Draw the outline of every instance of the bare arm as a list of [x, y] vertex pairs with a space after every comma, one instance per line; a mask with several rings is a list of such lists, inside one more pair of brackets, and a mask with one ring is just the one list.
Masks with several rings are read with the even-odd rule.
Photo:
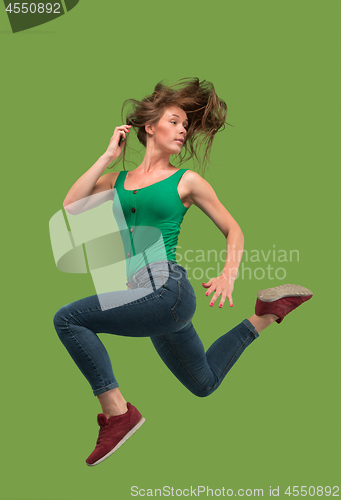
[[90, 209], [103, 203], [113, 198], [113, 194], [112, 187], [117, 179], [118, 172], [106, 174], [102, 176], [103, 173], [110, 164], [119, 157], [122, 149], [118, 144], [121, 137], [126, 138], [125, 134], [129, 132], [130, 126], [124, 125], [119, 127], [116, 127], [107, 150], [95, 163], [92, 167], [81, 176], [74, 184], [69, 191], [63, 203], [63, 206], [67, 212], [75, 215]]
[[206, 294], [208, 295], [215, 290], [215, 293], [212, 298], [211, 303], [215, 302], [219, 295], [223, 295], [220, 304], [221, 308], [227, 296], [231, 307], [233, 305], [232, 298], [232, 293], [239, 266], [243, 251], [244, 241], [243, 234], [238, 224], [235, 220], [219, 200], [215, 192], [208, 182], [195, 172], [191, 172], [191, 180], [188, 175], [188, 180], [191, 186], [189, 196], [193, 204], [197, 206], [211, 219], [226, 237], [227, 249], [227, 253], [226, 260], [222, 274], [217, 278], [213, 278], [206, 283], [204, 287], [208, 288]]

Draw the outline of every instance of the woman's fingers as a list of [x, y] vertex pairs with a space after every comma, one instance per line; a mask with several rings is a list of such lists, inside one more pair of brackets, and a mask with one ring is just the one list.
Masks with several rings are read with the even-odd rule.
[[233, 307], [233, 303], [232, 294], [227, 294], [227, 296], [229, 303], [230, 307]]
[[220, 302], [219, 304], [219, 308], [222, 308], [227, 298], [230, 307], [233, 307], [233, 301], [232, 297], [233, 285], [231, 286], [224, 281], [222, 286], [221, 284], [213, 283], [213, 279], [206, 283], [202, 283], [203, 287], [207, 288], [205, 295], [208, 296], [213, 292], [215, 292], [210, 301], [210, 305], [212, 308], [217, 299], [221, 296]]
[[206, 283], [203, 282], [202, 285], [203, 286], [206, 288], [210, 287], [212, 282], [212, 279], [211, 279]]
[[226, 295], [222, 292], [218, 293], [215, 293], [210, 302], [210, 305], [212, 308], [215, 302], [219, 297], [221, 294], [221, 299], [219, 304], [219, 308], [222, 308], [227, 298], [230, 307], [233, 307], [233, 303], [232, 296], [233, 295], [229, 294]]
[[128, 134], [132, 126], [130, 125], [122, 125], [120, 126], [115, 128], [114, 132], [110, 140], [110, 141], [109, 145], [107, 149], [107, 153], [114, 159], [118, 158], [119, 157], [121, 153], [122, 148], [121, 150], [123, 140], [126, 140], [127, 136], [126, 134]]
[[212, 308], [214, 304], [221, 294], [222, 298], [221, 302], [224, 303], [226, 297], [223, 291], [222, 292], [218, 292], [216, 291], [211, 299], [210, 304], [210, 305]]
[[119, 148], [122, 144], [123, 140], [127, 139], [126, 138], [125, 132], [122, 130], [120, 130], [119, 133], [120, 134], [118, 138], [118, 141], [117, 141]]
[[[130, 132], [131, 126], [125, 125], [116, 128], [112, 137], [116, 139], [118, 144], [119, 144], [120, 141], [127, 138], [126, 134]], [[115, 136], [116, 133], [116, 138]]]

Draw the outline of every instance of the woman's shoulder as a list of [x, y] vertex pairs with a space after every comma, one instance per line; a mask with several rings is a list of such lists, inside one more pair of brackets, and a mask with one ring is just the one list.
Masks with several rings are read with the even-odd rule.
[[178, 169], [181, 170], [187, 170], [183, 173], [182, 178], [182, 182], [184, 185], [188, 185], [188, 187], [192, 186], [196, 184], [200, 183], [205, 180], [196, 172], [188, 169]]
[[183, 175], [181, 179], [182, 181], [182, 187], [184, 195], [190, 199], [192, 203], [201, 198], [208, 198], [215, 195], [214, 189], [212, 187], [200, 174], [196, 172], [191, 170], [187, 170]]
[[181, 180], [178, 187], [178, 191], [181, 199], [189, 203], [189, 206], [194, 203], [195, 197], [198, 192], [202, 194], [205, 190], [205, 186], [209, 184], [196, 172], [188, 169], [178, 169], [181, 170], [186, 170], [181, 177]]
[[109, 183], [112, 190], [114, 188], [115, 184], [120, 173], [125, 171], [120, 171], [116, 172], [111, 172], [107, 174]]
[[192, 170], [188, 169], [178, 169], [181, 170], [185, 170], [184, 175], [186, 175], [186, 178], [193, 179], [203, 178], [198, 174], [198, 173]]

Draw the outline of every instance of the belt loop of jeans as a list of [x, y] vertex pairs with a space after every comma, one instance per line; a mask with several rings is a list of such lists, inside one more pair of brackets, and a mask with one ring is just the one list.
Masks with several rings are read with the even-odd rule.
[[[172, 261], [168, 261], [169, 267], [169, 271], [172, 271], [177, 274], [177, 279], [181, 279], [182, 277], [188, 280], [188, 277], [186, 269], [181, 266], [177, 263]], [[180, 273], [180, 277], [179, 275]]]
[[150, 280], [150, 281], [152, 284], [152, 285], [154, 292], [156, 292], [156, 288], [154, 282], [151, 270], [149, 266], [150, 266], [148, 263], [147, 268], [148, 272]]

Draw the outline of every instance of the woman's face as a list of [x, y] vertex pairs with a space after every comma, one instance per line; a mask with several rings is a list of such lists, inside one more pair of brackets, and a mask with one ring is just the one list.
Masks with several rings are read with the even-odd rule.
[[188, 123], [187, 115], [183, 109], [175, 106], [171, 106], [165, 110], [165, 112], [157, 123], [146, 126], [147, 133], [152, 140], [156, 149], [161, 150], [170, 154], [178, 154], [181, 150], [185, 141], [187, 133]]

